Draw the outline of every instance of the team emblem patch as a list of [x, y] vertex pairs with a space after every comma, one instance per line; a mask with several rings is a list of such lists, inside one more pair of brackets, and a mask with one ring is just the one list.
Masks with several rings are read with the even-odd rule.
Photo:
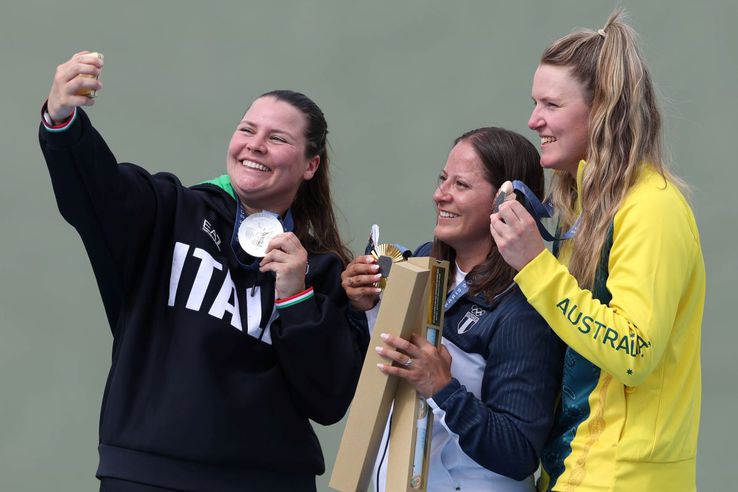
[[457, 326], [457, 333], [462, 334], [466, 332], [473, 327], [486, 312], [485, 310], [475, 305], [474, 304], [471, 308], [460, 321]]

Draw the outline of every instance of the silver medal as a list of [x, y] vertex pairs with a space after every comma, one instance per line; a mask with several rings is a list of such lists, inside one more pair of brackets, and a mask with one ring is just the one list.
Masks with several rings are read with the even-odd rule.
[[282, 224], [275, 215], [264, 212], [248, 215], [242, 222], [238, 231], [238, 240], [241, 247], [245, 252], [253, 257], [258, 258], [264, 257], [269, 243], [275, 236], [284, 232]]

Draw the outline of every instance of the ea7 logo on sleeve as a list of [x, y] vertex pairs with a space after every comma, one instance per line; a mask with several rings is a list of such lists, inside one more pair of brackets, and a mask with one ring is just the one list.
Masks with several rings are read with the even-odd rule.
[[221, 241], [218, 235], [212, 226], [205, 218], [203, 222], [202, 230], [209, 235], [217, 247], [220, 252]]
[[479, 320], [486, 312], [486, 311], [478, 306], [474, 305], [471, 308], [457, 325], [457, 333], [462, 334], [466, 332], [476, 324]]

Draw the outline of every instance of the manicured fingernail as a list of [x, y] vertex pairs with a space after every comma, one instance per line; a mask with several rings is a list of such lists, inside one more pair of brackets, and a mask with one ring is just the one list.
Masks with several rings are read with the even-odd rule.
[[379, 266], [375, 264], [371, 265], [371, 270], [376, 272], [377, 271], [379, 270]]
[[384, 368], [384, 364], [380, 363], [377, 363], [377, 367], [381, 370], [385, 369]]
[[380, 338], [385, 341], [389, 339], [389, 334], [385, 333], [381, 333]]
[[382, 347], [378, 346], [377, 347], [376, 345], [375, 350], [378, 353], [382, 353], [383, 349]]
[[373, 275], [374, 280], [377, 281], [382, 278], [380, 273]]

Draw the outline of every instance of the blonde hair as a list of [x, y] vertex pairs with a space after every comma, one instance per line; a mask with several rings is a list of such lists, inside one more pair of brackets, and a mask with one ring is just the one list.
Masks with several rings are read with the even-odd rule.
[[[539, 63], [569, 68], [572, 76], [583, 85], [585, 99], [590, 105], [588, 128], [587, 165], [584, 169], [581, 190], [582, 215], [577, 234], [573, 241], [569, 269], [583, 289], [592, 287], [601, 251], [614, 216], [627, 193], [634, 184], [641, 166], [650, 164], [669, 182], [686, 191], [686, 185], [668, 170], [662, 146], [662, 120], [650, 74], [637, 45], [637, 33], [621, 19], [625, 14], [620, 8], [610, 15], [604, 27], [597, 31], [585, 30], [572, 33], [557, 40], [545, 50]], [[576, 218], [574, 212], [577, 195], [576, 179], [568, 173], [557, 171], [552, 181], [551, 198], [560, 214], [562, 229], [568, 229]]]

